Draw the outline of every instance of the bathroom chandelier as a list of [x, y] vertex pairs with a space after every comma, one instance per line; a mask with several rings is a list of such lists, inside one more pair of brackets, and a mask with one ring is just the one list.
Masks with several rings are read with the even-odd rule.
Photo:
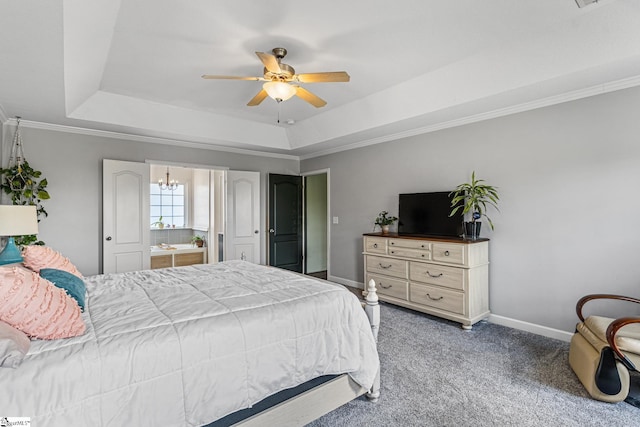
[[175, 190], [178, 186], [178, 181], [176, 180], [170, 180], [169, 169], [169, 167], [167, 167], [166, 178], [166, 184], [161, 178], [158, 182], [158, 184], [161, 190], [171, 190], [171, 191]]

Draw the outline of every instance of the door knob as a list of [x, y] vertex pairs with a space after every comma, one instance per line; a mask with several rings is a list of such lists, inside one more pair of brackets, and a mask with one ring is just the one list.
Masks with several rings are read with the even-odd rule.
[[254, 232], [255, 234], [259, 234], [259, 230], [255, 230]]
[[106, 239], [107, 241], [111, 241], [112, 239], [112, 237], [111, 236], [107, 236]]
[[274, 232], [275, 234], [275, 230], [274, 229], [270, 229], [269, 232], [273, 234]]

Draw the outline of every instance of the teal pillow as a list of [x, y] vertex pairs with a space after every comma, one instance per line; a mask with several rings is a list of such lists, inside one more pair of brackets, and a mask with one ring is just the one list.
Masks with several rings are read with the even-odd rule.
[[39, 273], [41, 277], [51, 282], [56, 286], [66, 291], [68, 295], [69, 295], [76, 300], [81, 310], [84, 311], [85, 305], [85, 300], [86, 288], [83, 280], [77, 276], [66, 271], [50, 268], [43, 268]]

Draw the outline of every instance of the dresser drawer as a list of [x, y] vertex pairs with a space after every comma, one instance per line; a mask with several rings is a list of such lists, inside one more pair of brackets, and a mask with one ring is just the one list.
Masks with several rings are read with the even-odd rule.
[[395, 239], [391, 238], [387, 240], [389, 248], [406, 248], [411, 249], [424, 250], [428, 251], [431, 249], [431, 245], [428, 241], [405, 239]]
[[386, 275], [403, 278], [407, 278], [407, 261], [389, 258], [372, 256], [366, 255], [367, 270], [368, 272], [379, 273]]
[[465, 253], [463, 245], [459, 245], [443, 243], [434, 243], [432, 250], [432, 260], [436, 261], [462, 265], [466, 265]]
[[417, 281], [436, 285], [459, 290], [465, 290], [465, 270], [460, 268], [424, 263], [410, 262], [409, 271], [409, 277], [411, 281]]
[[427, 261], [431, 259], [431, 255], [430, 251], [412, 249], [402, 248], [393, 248], [389, 247], [388, 253], [390, 256], [407, 258], [423, 260]]
[[364, 237], [364, 251], [370, 253], [386, 254], [387, 240], [386, 238]]
[[410, 301], [416, 303], [462, 315], [465, 315], [464, 298], [464, 293], [454, 291], [433, 286], [410, 283]]
[[386, 295], [404, 300], [408, 300], [408, 281], [372, 274], [367, 274], [365, 283], [369, 283], [372, 278], [376, 285], [378, 295], [379, 294]]

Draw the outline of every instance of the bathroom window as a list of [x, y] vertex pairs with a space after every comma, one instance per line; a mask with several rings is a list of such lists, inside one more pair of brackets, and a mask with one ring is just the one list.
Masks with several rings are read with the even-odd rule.
[[[185, 206], [186, 202], [185, 195], [185, 184], [179, 184], [175, 190], [161, 190], [157, 183], [152, 183], [150, 186], [150, 220], [153, 228], [173, 228], [177, 227], [182, 228], [186, 226], [185, 215]], [[164, 226], [159, 226], [160, 221]]]

